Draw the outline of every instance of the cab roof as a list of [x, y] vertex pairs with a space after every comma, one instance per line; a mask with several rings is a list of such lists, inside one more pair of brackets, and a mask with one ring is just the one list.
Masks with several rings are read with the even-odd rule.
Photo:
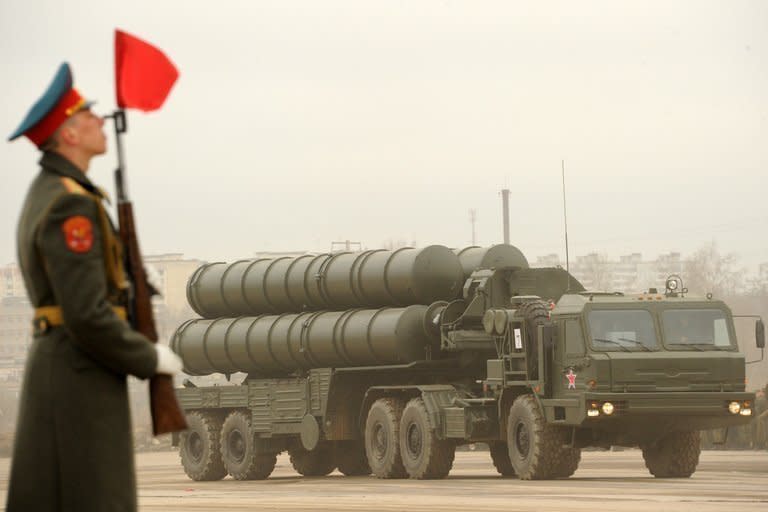
[[588, 304], [633, 304], [638, 306], [649, 303], [662, 304], [713, 304], [722, 305], [722, 301], [698, 296], [690, 297], [678, 295], [666, 295], [662, 293], [650, 293], [626, 294], [619, 292], [582, 292], [575, 294], [564, 294], [556, 304], [551, 313], [560, 315], [567, 314], [580, 314]]

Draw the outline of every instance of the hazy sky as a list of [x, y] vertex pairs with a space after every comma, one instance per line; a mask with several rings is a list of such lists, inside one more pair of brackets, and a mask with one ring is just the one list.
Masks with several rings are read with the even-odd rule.
[[[76, 86], [105, 114], [114, 108], [113, 29], [119, 27], [164, 48], [182, 74], [164, 109], [151, 115], [131, 111], [126, 142], [129, 184], [145, 253], [182, 252], [191, 257], [220, 261], [249, 256], [255, 251], [328, 250], [332, 241], [349, 239], [374, 249], [390, 239], [461, 246], [472, 241], [468, 209], [477, 209], [477, 242], [483, 245], [502, 241], [500, 188], [511, 188], [511, 240], [530, 258], [563, 250], [560, 160], [565, 159], [571, 256], [596, 250], [612, 257], [641, 251], [647, 259], [668, 251], [689, 253], [715, 239], [723, 252], [739, 252], [745, 266], [768, 260], [768, 204], [768, 1], [555, 2], [468, 1], [189, 1], [4, 1], [0, 1], [0, 59], [3, 63], [0, 108], [2, 135], [7, 138], [65, 59], [73, 66]], [[36, 170], [37, 152], [27, 140], [0, 144], [0, 264], [15, 260], [15, 228], [22, 199]], [[113, 151], [92, 163], [90, 178], [111, 190], [116, 155]]]

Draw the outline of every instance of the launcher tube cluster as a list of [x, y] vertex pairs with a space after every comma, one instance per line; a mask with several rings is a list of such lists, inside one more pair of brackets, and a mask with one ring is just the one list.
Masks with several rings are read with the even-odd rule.
[[458, 251], [435, 245], [420, 249], [376, 250], [267, 259], [263, 258], [202, 265], [191, 277], [186, 288], [190, 306], [204, 318], [189, 320], [178, 328], [170, 344], [184, 362], [186, 372], [193, 375], [244, 372], [257, 375], [284, 375], [313, 368], [402, 364], [426, 359], [439, 351], [439, 342], [427, 324], [427, 304], [459, 298], [465, 278], [476, 269], [506, 266], [528, 267], [527, 259], [514, 246], [468, 247]]

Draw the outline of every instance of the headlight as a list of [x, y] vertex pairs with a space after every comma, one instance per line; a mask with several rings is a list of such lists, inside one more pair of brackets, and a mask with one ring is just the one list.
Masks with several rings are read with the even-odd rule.
[[589, 409], [587, 412], [588, 417], [597, 417], [599, 414], [599, 410], [595, 409]]
[[734, 401], [729, 403], [728, 408], [729, 412], [733, 414], [739, 414], [739, 413], [741, 409], [741, 404], [738, 402]]
[[602, 406], [602, 411], [604, 414], [609, 415], [613, 414], [614, 410], [614, 405], [610, 402], [605, 402]]
[[740, 415], [745, 416], [751, 416], [752, 414], [752, 410], [749, 408], [745, 408], [740, 411]]

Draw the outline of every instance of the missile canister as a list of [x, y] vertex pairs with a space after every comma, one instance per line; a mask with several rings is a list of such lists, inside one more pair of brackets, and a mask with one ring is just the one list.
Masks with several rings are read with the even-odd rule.
[[486, 269], [508, 267], [513, 267], [530, 268], [526, 258], [520, 250], [514, 246], [507, 244], [499, 244], [488, 247], [484, 247], [472, 246], [455, 250], [458, 256], [466, 279], [477, 269]]
[[396, 250], [371, 250], [355, 253], [348, 252], [267, 259], [241, 260], [230, 264], [214, 263], [203, 265], [191, 277], [187, 286], [187, 297], [192, 308], [203, 317], [210, 318], [321, 310], [334, 310], [427, 304], [440, 300], [451, 300], [460, 296], [464, 275], [458, 255], [444, 246], [434, 245], [420, 249], [403, 248]]
[[318, 367], [340, 367], [400, 364], [427, 359], [428, 354], [439, 350], [439, 338], [428, 334], [424, 327], [428, 306], [415, 305], [404, 308], [359, 309], [340, 312], [308, 312], [295, 314], [267, 315], [231, 318], [189, 320], [178, 328], [171, 340], [171, 348], [182, 358], [185, 372], [191, 375], [244, 372], [260, 375], [283, 375]]

